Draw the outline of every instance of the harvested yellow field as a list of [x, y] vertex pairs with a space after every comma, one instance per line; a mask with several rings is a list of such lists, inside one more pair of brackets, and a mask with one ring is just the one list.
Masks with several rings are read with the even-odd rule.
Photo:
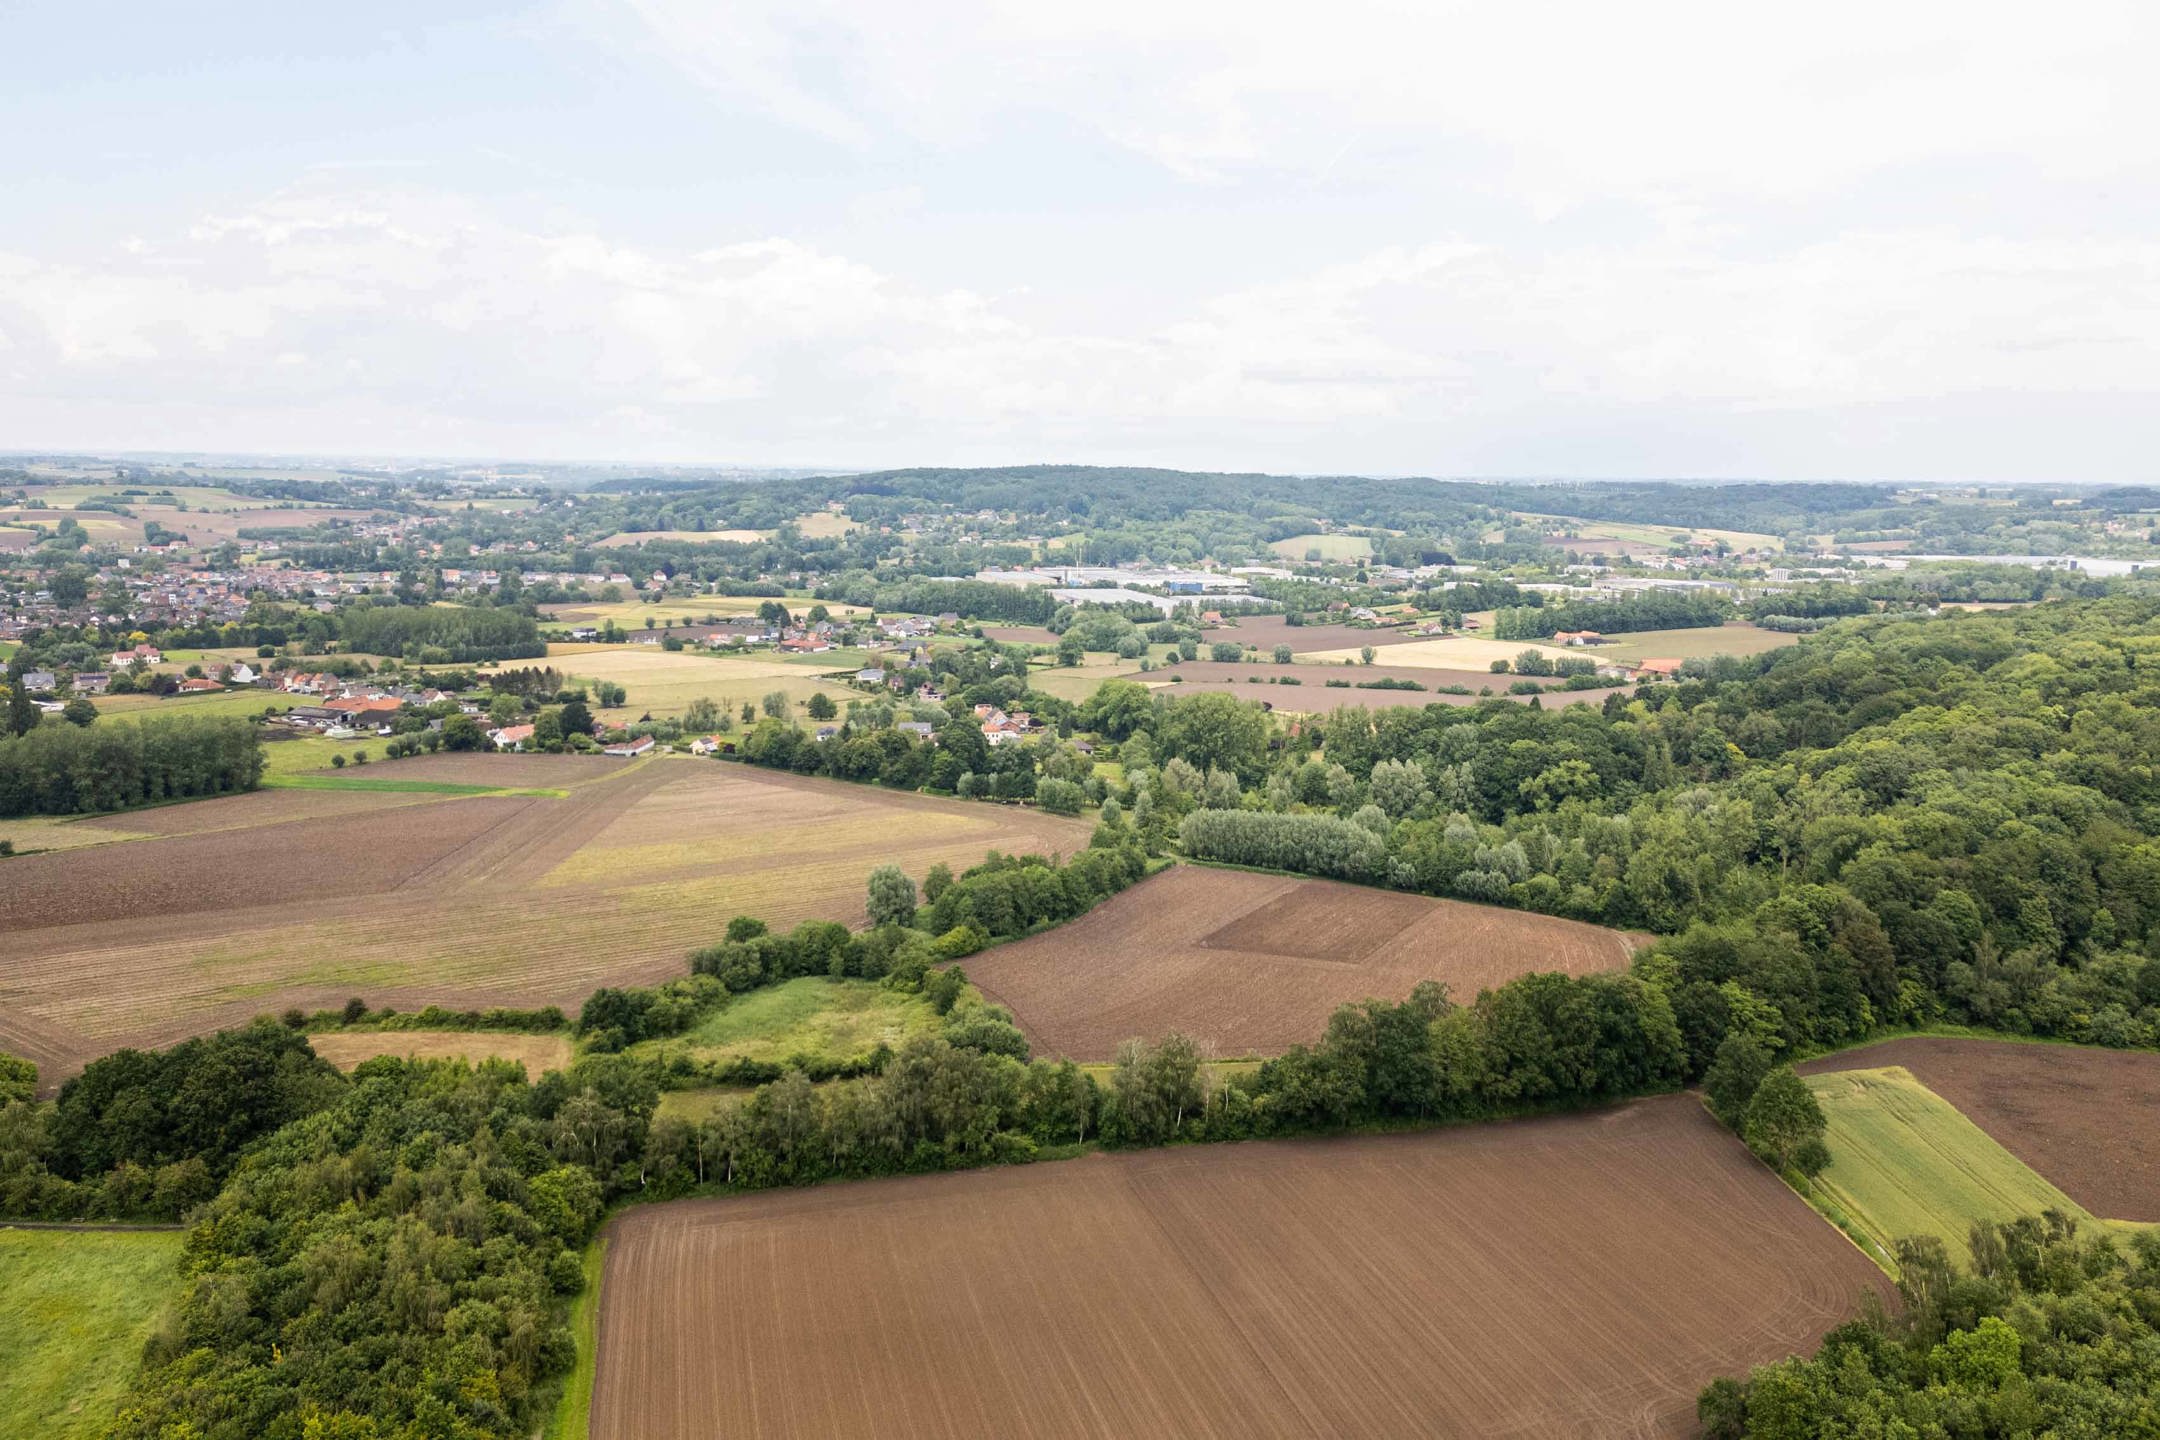
[[568, 1069], [573, 1057], [573, 1047], [566, 1036], [477, 1031], [352, 1031], [312, 1035], [309, 1042], [317, 1054], [348, 1073], [364, 1061], [383, 1055], [414, 1059], [461, 1059], [473, 1064], [486, 1059], [508, 1059], [523, 1065], [529, 1077], [535, 1079], [548, 1071]]
[[[1551, 658], [1582, 658], [1591, 652], [1526, 641], [1505, 641], [1458, 635], [1410, 641], [1386, 646], [1384, 654], [1388, 666], [1480, 671], [1487, 670], [1493, 660], [1512, 660], [1524, 650], [1535, 650]], [[1339, 665], [1346, 661], [1360, 661], [1362, 646], [1297, 654], [1297, 660]]]
[[815, 511], [800, 517], [793, 522], [805, 538], [840, 538], [862, 527], [858, 523], [845, 515], [829, 511]]
[[[775, 659], [768, 651], [741, 657], [689, 651], [669, 651], [656, 646], [551, 645], [548, 660], [581, 682], [609, 681], [623, 686], [628, 696], [623, 707], [595, 708], [596, 717], [619, 725], [645, 716], [680, 716], [696, 698], [709, 698], [729, 713], [739, 714], [742, 704], [756, 705], [765, 694], [781, 689], [789, 693], [791, 704], [801, 705], [814, 693], [824, 692], [840, 704], [861, 694], [842, 684], [820, 680], [811, 666]], [[516, 662], [501, 668], [519, 668], [532, 662]], [[846, 661], [838, 661], [833, 668], [846, 668]]]
[[7, 860], [0, 896], [0, 1048], [33, 1058], [54, 1085], [90, 1059], [122, 1046], [160, 1045], [289, 1007], [334, 1007], [353, 995], [397, 1009], [578, 1006], [601, 985], [645, 984], [685, 973], [688, 953], [718, 939], [732, 915], [755, 914], [782, 930], [808, 918], [863, 923], [867, 874], [879, 864], [897, 862], [918, 880], [937, 862], [964, 870], [990, 851], [1074, 853], [1087, 843], [1089, 824], [1013, 807], [926, 797], [679, 757], [625, 764], [587, 757], [459, 755], [399, 762], [385, 772], [531, 786], [526, 794], [454, 798], [286, 789], [141, 812], [144, 837], [119, 845]]

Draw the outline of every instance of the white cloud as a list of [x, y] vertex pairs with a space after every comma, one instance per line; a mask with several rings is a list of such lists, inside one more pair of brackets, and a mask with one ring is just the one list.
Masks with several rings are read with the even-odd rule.
[[[1692, 469], [1691, 425], [1725, 439], [1751, 415], [1951, 405], [1983, 416], [1959, 453], [1983, 458], [2021, 418], [2014, 402], [1989, 421], [1978, 396], [2160, 398], [2160, 240], [2007, 241], [1930, 230], [1857, 232], [1738, 259], [1704, 235], [1659, 233], [1636, 242], [1528, 250], [1465, 239], [1383, 247], [1323, 268], [1200, 297], [1152, 323], [1106, 314], [1089, 326], [1047, 329], [996, 296], [923, 287], [859, 259], [786, 238], [734, 238], [684, 251], [629, 243], [596, 230], [523, 228], [451, 196], [405, 191], [297, 191], [81, 259], [0, 254], [0, 430], [24, 443], [850, 461], [1159, 456], [1196, 464], [1447, 470], [1514, 454], [1546, 461], [1552, 435], [1590, 420], [1666, 436], [1661, 451], [1587, 453], [1571, 468], [1593, 472]], [[1805, 473], [1821, 460], [1779, 421], [1780, 450], [1744, 467], [1756, 473]]]
[[871, 146], [887, 130], [942, 144], [981, 133], [1019, 112], [1067, 117], [1189, 176], [1323, 172], [1349, 146], [1462, 142], [1512, 191], [1551, 209], [1597, 196], [1705, 193], [1804, 197], [1895, 166], [1959, 158], [2043, 165], [2059, 178], [2104, 176], [2160, 164], [2160, 103], [2146, 73], [2160, 34], [2160, 12], [2138, 0], [2081, 0], [2043, 12], [1997, 0], [1831, 0], [1796, 11], [1693, 0], [1638, 6], [1534, 0], [1504, 6], [1467, 0], [1345, 0], [1320, 10], [1300, 0], [1101, 0], [1079, 7], [1023, 0], [923, 0], [899, 7], [848, 0], [750, 0], [720, 8], [688, 0], [620, 0], [651, 48], [729, 101], [853, 146]]

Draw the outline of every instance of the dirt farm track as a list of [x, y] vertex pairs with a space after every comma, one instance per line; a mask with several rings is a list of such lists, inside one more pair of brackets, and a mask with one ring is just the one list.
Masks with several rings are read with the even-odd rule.
[[812, 917], [862, 924], [867, 872], [890, 859], [920, 878], [932, 864], [975, 865], [987, 850], [1075, 852], [1087, 842], [1085, 823], [1002, 806], [940, 800], [684, 758], [627, 763], [585, 757], [444, 755], [373, 765], [367, 776], [563, 792], [448, 796], [409, 792], [267, 790], [82, 823], [127, 830], [135, 839], [8, 859], [0, 876], [0, 1049], [32, 1058], [48, 1088], [113, 1048], [161, 1045], [290, 1006], [332, 1006], [353, 995], [400, 1008], [559, 1005], [572, 1012], [600, 985], [652, 983], [685, 972], [688, 952], [715, 941], [732, 915], [753, 914], [781, 928]]
[[802, 1437], [1344, 1436], [1668, 1436], [1694, 1433], [1694, 1397], [1709, 1379], [1806, 1348], [1884, 1282], [1875, 1268], [1685, 1095], [1581, 1115], [1402, 1136], [1197, 1147], [632, 1209], [613, 1223], [602, 1292], [593, 1440], [700, 1440], [715, 1435]]
[[1321, 881], [1185, 865], [1155, 876], [1067, 925], [968, 959], [962, 967], [984, 993], [1012, 1010], [1037, 1053], [1094, 1062], [1111, 1058], [1122, 1041], [1182, 1031], [1218, 1058], [1273, 1054], [1318, 1038], [1336, 1007], [1369, 998], [1401, 1000], [1422, 980], [1441, 981], [1458, 1004], [1527, 971], [1594, 973], [1625, 968], [1640, 937], [1566, 919]]

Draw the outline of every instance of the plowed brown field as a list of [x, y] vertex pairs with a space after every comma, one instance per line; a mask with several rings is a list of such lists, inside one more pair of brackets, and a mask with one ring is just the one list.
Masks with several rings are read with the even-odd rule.
[[1801, 1064], [1802, 1073], [1901, 1066], [2094, 1216], [2160, 1223], [2160, 1054], [1942, 1037], [1911, 1037], [1876, 1045]]
[[1089, 1061], [1109, 1059], [1123, 1040], [1181, 1030], [1217, 1057], [1270, 1054], [1317, 1039], [1335, 1007], [1368, 998], [1403, 999], [1421, 980], [1441, 981], [1459, 1003], [1530, 970], [1586, 974], [1625, 968], [1638, 938], [1581, 922], [1313, 880], [1182, 865], [1148, 880], [1065, 926], [965, 961], [966, 973], [986, 994], [1010, 1008], [1039, 1053]]
[[1191, 1148], [639, 1208], [614, 1221], [601, 1300], [594, 1440], [688, 1440], [715, 1435], [813, 1437], [1348, 1436], [1658, 1436], [1694, 1434], [1694, 1397], [1708, 1380], [1806, 1348], [1886, 1282], [1867, 1261], [1684, 1095], [1584, 1115], [1405, 1136]]
[[[1087, 824], [995, 805], [934, 799], [680, 758], [631, 763], [574, 757], [454, 757], [381, 766], [396, 776], [567, 790], [567, 796], [438, 797], [329, 791], [281, 791], [152, 812], [165, 833], [117, 844], [10, 859], [0, 880], [0, 1048], [38, 1061], [48, 1088], [112, 1048], [163, 1044], [290, 1006], [333, 1006], [353, 995], [396, 1008], [578, 1005], [600, 985], [646, 983], [683, 973], [687, 952], [713, 941], [733, 914], [755, 914], [782, 928], [811, 917], [861, 924], [867, 872], [895, 860], [918, 878], [938, 861], [963, 869], [991, 850], [1073, 852], [1087, 843]], [[200, 829], [183, 823], [194, 810], [215, 811]]]

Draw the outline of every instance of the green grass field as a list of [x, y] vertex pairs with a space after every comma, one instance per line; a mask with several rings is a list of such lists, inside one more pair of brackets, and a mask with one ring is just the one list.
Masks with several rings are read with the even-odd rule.
[[1321, 560], [1333, 562], [1348, 562], [1370, 558], [1373, 544], [1366, 537], [1340, 534], [1307, 534], [1272, 542], [1271, 548], [1277, 556], [1294, 561], [1306, 560], [1316, 550]]
[[0, 1229], [0, 1400], [0, 1440], [74, 1440], [103, 1434], [132, 1375], [160, 1308], [176, 1286], [175, 1266], [184, 1238], [179, 1232], [83, 1232]]
[[1850, 1231], [1870, 1242], [1879, 1261], [1887, 1257], [1896, 1238], [1931, 1234], [1942, 1240], [1954, 1260], [1968, 1260], [1967, 1235], [1974, 1220], [2007, 1220], [2053, 1208], [2102, 1229], [2123, 1233], [2142, 1227], [2095, 1218], [1987, 1135], [1983, 1130], [1901, 1067], [1828, 1073], [1805, 1077], [1827, 1116], [1831, 1165], [1815, 1182], [1821, 1196], [1844, 1214]]
[[92, 697], [100, 716], [134, 719], [146, 716], [191, 715], [234, 715], [252, 717], [272, 708], [282, 710], [297, 702], [295, 698], [257, 689], [244, 689], [235, 691], [161, 697], [137, 694]]
[[1798, 643], [1802, 637], [1796, 633], [1767, 630], [1748, 624], [1633, 632], [1612, 636], [1612, 643], [1568, 652], [1595, 658], [1635, 660], [1662, 657], [1684, 659], [1715, 655], [1752, 656]]
[[913, 1034], [934, 1030], [939, 1019], [926, 999], [886, 989], [880, 982], [804, 977], [739, 996], [678, 1039], [645, 1042], [631, 1048], [633, 1054], [683, 1050], [700, 1059], [723, 1060], [738, 1058], [780, 1064], [797, 1055], [840, 1062], [867, 1055], [881, 1043], [895, 1046]]

